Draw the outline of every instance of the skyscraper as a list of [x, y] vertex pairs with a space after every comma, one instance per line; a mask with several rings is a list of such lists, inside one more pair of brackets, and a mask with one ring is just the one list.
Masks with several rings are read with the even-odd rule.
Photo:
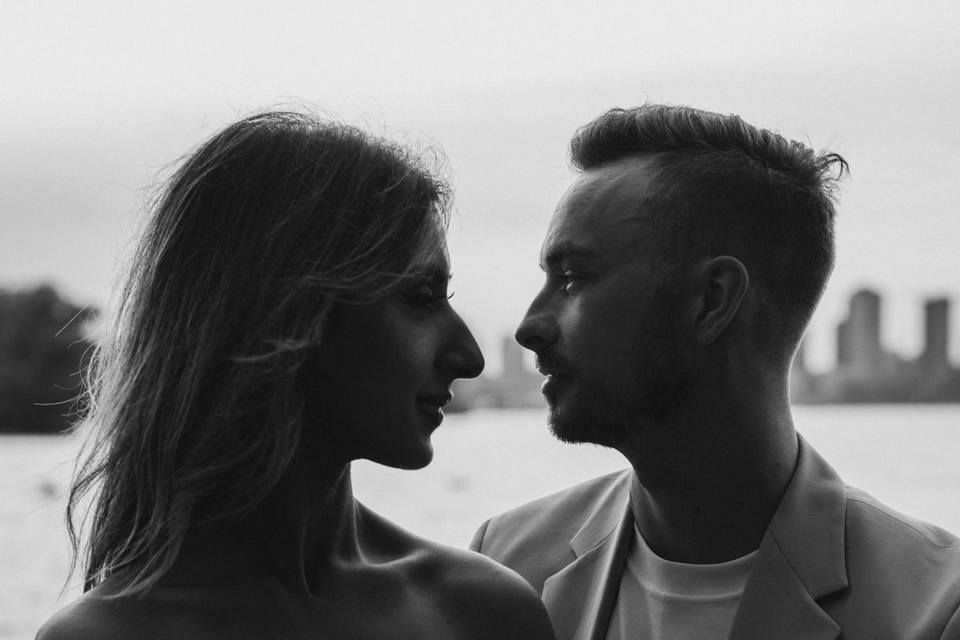
[[880, 296], [872, 290], [865, 289], [855, 292], [850, 301], [849, 325], [847, 329], [852, 369], [859, 374], [870, 375], [882, 364], [883, 352], [880, 341]]
[[851, 351], [850, 328], [849, 318], [840, 322], [837, 326], [836, 341], [837, 339], [837, 352], [836, 356], [838, 369], [845, 369], [849, 367], [853, 360]]
[[925, 373], [933, 373], [949, 369], [949, 300], [945, 298], [927, 300], [924, 305], [925, 319], [925, 335], [924, 348], [921, 358], [921, 365]]

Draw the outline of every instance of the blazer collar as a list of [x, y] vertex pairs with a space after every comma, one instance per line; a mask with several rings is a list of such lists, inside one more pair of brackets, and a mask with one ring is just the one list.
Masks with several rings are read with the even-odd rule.
[[611, 535], [619, 525], [623, 524], [625, 518], [629, 518], [632, 526], [633, 520], [629, 507], [629, 497], [634, 483], [635, 475], [631, 469], [623, 469], [613, 480], [599, 497], [592, 501], [590, 514], [584, 519], [584, 523], [571, 539], [569, 544], [574, 553], [579, 558], [598, 545], [609, 540]]
[[729, 636], [730, 640], [747, 640], [759, 637], [776, 637], [783, 640], [818, 639], [826, 640], [838, 637], [841, 628], [817, 605], [816, 599], [848, 587], [845, 558], [844, 537], [846, 501], [845, 486], [835, 472], [803, 438], [798, 436], [799, 450], [795, 471], [761, 544], [759, 552], [749, 577]]
[[603, 640], [619, 589], [620, 579], [632, 539], [634, 526], [629, 501], [630, 489], [634, 475], [631, 470], [625, 470], [593, 504], [593, 510], [583, 525], [569, 542], [576, 560], [546, 580], [543, 587], [542, 597], [557, 633], [557, 640]]
[[774, 539], [798, 578], [813, 599], [848, 587], [845, 557], [846, 486], [833, 469], [802, 437], [798, 436], [799, 446], [798, 460], [794, 474], [768, 529], [767, 536]]
[[[844, 555], [845, 487], [836, 473], [802, 437], [798, 436], [799, 450], [795, 471], [761, 544], [729, 636], [730, 640], [747, 640], [759, 637], [776, 637], [781, 640], [834, 639], [839, 633], [839, 626], [816, 604], [816, 599], [848, 587]], [[603, 640], [619, 590], [621, 576], [634, 533], [634, 521], [630, 505], [630, 492], [635, 474], [626, 469], [593, 504], [593, 510], [569, 543], [576, 560], [545, 581], [542, 596], [558, 634], [558, 640]]]

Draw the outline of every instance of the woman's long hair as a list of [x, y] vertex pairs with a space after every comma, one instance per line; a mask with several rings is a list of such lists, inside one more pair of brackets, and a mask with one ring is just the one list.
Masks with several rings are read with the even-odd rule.
[[[447, 190], [432, 170], [403, 148], [350, 127], [300, 113], [268, 112], [246, 118], [217, 133], [184, 160], [158, 197], [119, 294], [114, 320], [91, 365], [85, 422], [91, 429], [79, 460], [66, 511], [73, 550], [73, 571], [81, 561], [86, 590], [115, 575], [117, 596], [144, 592], [170, 568], [191, 525], [246, 514], [262, 502], [288, 467], [298, 445], [303, 399], [297, 384], [299, 370], [323, 338], [325, 322], [333, 303], [370, 301], [397, 288], [440, 250], [447, 219]], [[95, 498], [86, 512], [79, 505]]]

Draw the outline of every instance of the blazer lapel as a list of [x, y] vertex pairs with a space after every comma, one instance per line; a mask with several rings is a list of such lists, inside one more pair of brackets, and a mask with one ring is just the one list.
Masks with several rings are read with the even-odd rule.
[[741, 600], [728, 640], [755, 640], [759, 638], [776, 638], [780, 640], [834, 640], [839, 634], [840, 628], [820, 607], [803, 586], [777, 546], [773, 537], [768, 534], [764, 539]]
[[542, 598], [557, 632], [557, 640], [603, 640], [619, 590], [621, 576], [632, 539], [634, 526], [629, 503], [629, 486], [634, 475], [626, 473], [575, 537], [571, 540], [570, 545], [577, 558], [563, 569], [546, 580], [543, 587]]
[[800, 437], [797, 466], [792, 479], [762, 541], [754, 567], [749, 577], [728, 640], [752, 640], [756, 638], [773, 637], [784, 640], [832, 640], [840, 634], [840, 627], [825, 613], [815, 600], [848, 587], [845, 563], [844, 536], [846, 499], [844, 486], [834, 470]]
[[[817, 603], [817, 599], [848, 587], [845, 563], [844, 538], [846, 500], [845, 487], [835, 472], [801, 436], [796, 470], [766, 533], [747, 583], [728, 640], [755, 640], [759, 638], [776, 638], [780, 640], [836, 640], [841, 630]], [[608, 493], [596, 501], [594, 511], [569, 545], [577, 559], [544, 582], [542, 597], [557, 632], [557, 640], [603, 640], [618, 596], [621, 577], [634, 532], [634, 523], [629, 496], [634, 474], [626, 471]]]

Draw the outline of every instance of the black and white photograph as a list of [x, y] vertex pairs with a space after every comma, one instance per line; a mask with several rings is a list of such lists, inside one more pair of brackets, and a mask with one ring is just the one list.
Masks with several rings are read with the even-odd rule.
[[960, 7], [951, 1], [807, 1], [400, 2], [5, 0], [0, 18], [0, 640], [393, 640], [960, 640]]

